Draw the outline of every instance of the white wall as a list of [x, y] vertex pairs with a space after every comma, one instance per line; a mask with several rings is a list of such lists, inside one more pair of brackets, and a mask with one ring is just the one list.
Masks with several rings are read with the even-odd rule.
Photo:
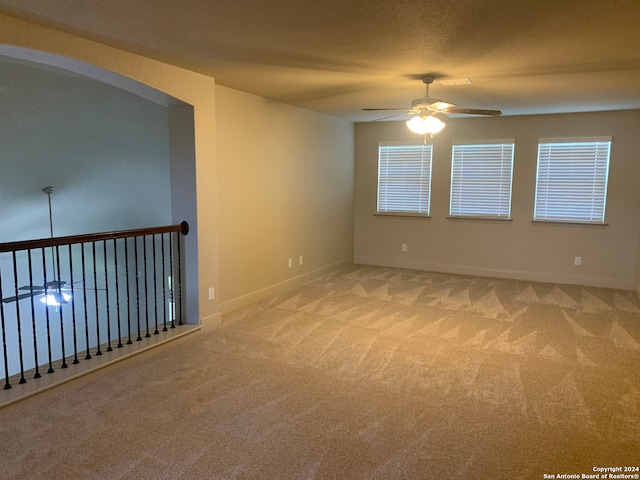
[[[223, 311], [228, 311], [317, 276], [344, 262], [352, 262], [353, 251], [353, 127], [348, 122], [227, 88], [216, 86], [217, 139], [219, 167], [220, 241], [220, 297]], [[288, 258], [293, 258], [293, 268], [288, 268]], [[304, 256], [303, 265], [299, 265], [299, 256]]]
[[0, 111], [5, 112], [0, 118], [0, 206], [0, 243], [46, 237], [50, 236], [47, 197], [42, 191], [42, 187], [53, 186], [52, 204], [55, 236], [157, 226], [171, 224], [171, 205], [169, 155], [169, 124], [168, 109], [137, 96], [97, 81], [19, 61], [0, 59]]
[[[356, 172], [355, 257], [357, 262], [448, 272], [633, 289], [635, 284], [640, 230], [640, 166], [637, 153], [640, 146], [637, 129], [640, 124], [640, 111], [630, 111], [492, 118], [471, 118], [451, 119], [446, 128], [433, 138], [434, 150], [432, 180], [431, 219], [426, 219], [375, 216], [377, 183], [377, 147], [379, 141], [411, 140], [420, 143], [422, 139], [409, 132], [403, 122], [356, 123]], [[576, 225], [556, 225], [532, 223], [535, 189], [538, 138], [547, 137], [576, 137], [581, 136], [613, 136], [606, 215], [607, 227]], [[515, 153], [513, 177], [512, 222], [448, 219], [452, 140], [515, 138]], [[574, 256], [582, 256], [582, 267], [574, 266]], [[401, 243], [408, 243], [408, 252], [401, 252]]]

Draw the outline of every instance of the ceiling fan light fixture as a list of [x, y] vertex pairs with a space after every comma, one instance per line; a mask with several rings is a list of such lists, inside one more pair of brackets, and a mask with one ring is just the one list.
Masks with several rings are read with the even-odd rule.
[[414, 133], [422, 135], [430, 134], [432, 135], [440, 132], [444, 128], [446, 124], [436, 117], [432, 115], [420, 116], [416, 116], [406, 122], [407, 127]]
[[44, 304], [48, 306], [54, 306], [56, 307], [67, 303], [72, 299], [71, 295], [64, 292], [61, 292], [60, 294], [56, 293], [48, 293], [40, 298], [40, 301]]

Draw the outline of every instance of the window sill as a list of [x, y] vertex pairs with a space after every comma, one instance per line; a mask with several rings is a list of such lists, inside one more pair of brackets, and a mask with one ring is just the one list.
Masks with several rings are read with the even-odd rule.
[[446, 219], [457, 220], [476, 220], [487, 221], [508, 222], [512, 222], [513, 218], [498, 217], [486, 216], [447, 216]]
[[541, 220], [531, 220], [532, 224], [544, 225], [567, 226], [583, 227], [598, 228], [604, 228], [610, 225], [606, 223], [597, 223], [577, 222], [563, 221]]
[[393, 217], [414, 218], [429, 219], [432, 217], [429, 215], [419, 214], [415, 213], [391, 212], [377, 212], [372, 215], [382, 217]]

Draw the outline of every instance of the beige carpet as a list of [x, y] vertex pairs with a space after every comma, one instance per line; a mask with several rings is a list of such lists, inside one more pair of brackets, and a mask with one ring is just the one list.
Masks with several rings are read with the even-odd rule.
[[222, 328], [209, 328], [0, 411], [0, 478], [5, 479], [464, 479], [543, 479], [545, 474], [593, 474], [593, 468], [640, 465], [640, 306], [632, 292], [425, 273], [357, 265], [225, 317]]

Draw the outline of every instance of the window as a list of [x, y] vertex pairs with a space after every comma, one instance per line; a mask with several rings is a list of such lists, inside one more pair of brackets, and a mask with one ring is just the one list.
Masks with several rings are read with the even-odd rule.
[[541, 221], [604, 224], [611, 137], [584, 139], [540, 139], [538, 149], [537, 179], [534, 220]]
[[432, 145], [416, 145], [380, 144], [378, 162], [378, 183], [377, 212], [383, 214], [415, 215], [428, 216], [430, 208], [430, 185], [432, 149]]
[[510, 218], [512, 182], [512, 171], [514, 151], [514, 139], [507, 140], [493, 140], [480, 143], [476, 141], [471, 144], [454, 144], [452, 151], [451, 189], [450, 196], [450, 215], [454, 217], [465, 217]]

